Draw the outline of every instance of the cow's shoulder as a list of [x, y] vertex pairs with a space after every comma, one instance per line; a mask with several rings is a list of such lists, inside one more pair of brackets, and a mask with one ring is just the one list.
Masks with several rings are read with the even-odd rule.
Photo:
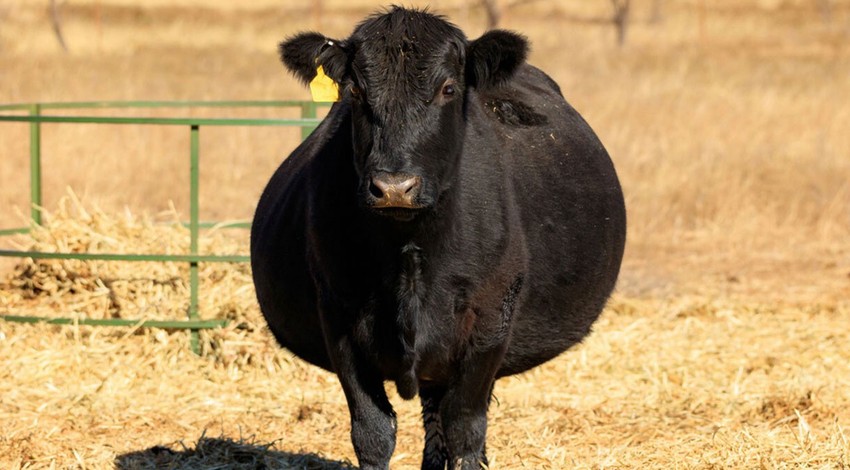
[[[317, 191], [316, 180], [321, 181], [331, 178], [339, 178], [340, 171], [335, 167], [347, 160], [345, 152], [350, 150], [350, 107], [337, 102], [320, 124], [279, 166], [267, 184], [257, 204], [254, 226], [252, 237], [262, 236], [264, 230], [270, 230], [272, 234], [281, 229], [278, 225], [293, 213], [303, 211], [313, 192]], [[324, 185], [333, 186], [334, 182]], [[269, 228], [264, 225], [273, 224]]]
[[548, 124], [551, 117], [551, 107], [565, 103], [560, 88], [549, 76], [534, 66], [523, 64], [509, 81], [500, 86], [483, 91], [479, 96], [480, 103], [486, 111], [487, 116], [505, 126], [519, 128], [525, 128], [541, 126]]

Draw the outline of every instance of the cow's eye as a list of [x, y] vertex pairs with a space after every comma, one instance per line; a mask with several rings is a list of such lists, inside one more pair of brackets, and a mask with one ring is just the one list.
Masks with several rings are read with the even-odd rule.
[[351, 85], [349, 88], [351, 95], [355, 98], [359, 100], [362, 94], [361, 90], [357, 86]]
[[431, 102], [433, 102], [440, 106], [444, 105], [452, 101], [458, 93], [457, 84], [454, 79], [447, 79], [443, 84]]

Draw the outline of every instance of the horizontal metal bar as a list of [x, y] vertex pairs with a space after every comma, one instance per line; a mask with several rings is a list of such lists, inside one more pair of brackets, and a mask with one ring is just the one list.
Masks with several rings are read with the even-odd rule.
[[[205, 229], [214, 228], [251, 228], [251, 222], [247, 221], [220, 222], [215, 222], [211, 221], [205, 222], [201, 221], [203, 222], [199, 222], [199, 228], [207, 228]], [[191, 223], [187, 222], [181, 222], [181, 225], [185, 227], [189, 227]]]
[[0, 250], [0, 257], [15, 257], [41, 259], [66, 259], [89, 260], [118, 261], [168, 262], [214, 262], [237, 263], [249, 262], [251, 257], [242, 255], [190, 255], [140, 254], [71, 253], [60, 253], [33, 251], [5, 250]]
[[321, 119], [249, 119], [227, 118], [162, 118], [140, 117], [109, 117], [87, 116], [28, 116], [24, 115], [16, 116], [5, 115], [0, 117], [0, 121], [21, 122], [64, 123], [105, 124], [134, 124], [157, 125], [206, 126], [284, 126], [307, 127], [319, 125]]
[[0, 105], [0, 110], [7, 111], [15, 111], [19, 110], [23, 111], [27, 111], [32, 108], [32, 104], [7, 104], [3, 105]]
[[28, 233], [31, 230], [28, 228], [15, 228], [11, 229], [6, 229], [0, 230], [0, 237], [5, 236]]
[[[246, 229], [251, 228], [251, 222], [247, 221], [219, 222], [211, 221], [207, 221], [205, 222], [200, 222], [198, 227], [205, 229], [216, 228], [227, 229], [231, 228]], [[14, 228], [10, 229], [4, 229], [0, 230], [0, 237], [18, 234], [24, 234], [29, 232], [31, 228]], [[181, 222], [182, 226], [187, 227], [189, 226], [189, 222]]]
[[[291, 100], [277, 101], [238, 100], [236, 101], [101, 101], [79, 102], [55, 102], [39, 103], [42, 109], [91, 109], [95, 108], [104, 109], [137, 108], [171, 108], [194, 107], [198, 108], [229, 107], [237, 108], [242, 107], [276, 107], [280, 108], [291, 107], [300, 107], [304, 101]], [[29, 110], [34, 103], [21, 103], [0, 105], [0, 110]], [[333, 103], [317, 103], [317, 106], [331, 106]]]
[[134, 326], [150, 328], [175, 329], [212, 329], [228, 326], [229, 320], [186, 320], [182, 321], [166, 320], [148, 320], [116, 319], [60, 318], [38, 317], [7, 315], [0, 315], [0, 319], [11, 322], [28, 323], [46, 323], [50, 324], [67, 325], [110, 326]]

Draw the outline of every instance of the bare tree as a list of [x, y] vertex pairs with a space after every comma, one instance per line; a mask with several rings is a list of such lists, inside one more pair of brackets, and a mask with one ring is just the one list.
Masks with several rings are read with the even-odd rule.
[[495, 0], [480, 0], [481, 4], [484, 8], [487, 16], [487, 28], [492, 29], [496, 27], [501, 17], [501, 12], [498, 5]]
[[478, 0], [478, 3], [484, 8], [487, 18], [487, 28], [492, 29], [497, 27], [505, 11], [518, 6], [535, 2], [541, 0], [509, 0], [505, 1], [500, 5], [498, 0]]
[[62, 31], [62, 26], [59, 8], [55, 0], [50, 0], [50, 18], [53, 30], [56, 37], [64, 52], [68, 53], [68, 48], [64, 39]]
[[625, 43], [630, 9], [630, 0], [611, 0], [614, 10], [612, 21], [617, 31], [617, 44], [622, 47]]

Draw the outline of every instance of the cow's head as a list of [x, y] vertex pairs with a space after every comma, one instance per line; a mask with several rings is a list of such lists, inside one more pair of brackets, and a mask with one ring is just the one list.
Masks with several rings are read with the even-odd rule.
[[491, 31], [470, 43], [460, 30], [440, 17], [427, 12], [394, 7], [387, 12], [369, 17], [357, 27], [349, 38], [342, 40], [330, 39], [318, 33], [302, 33], [280, 44], [281, 57], [287, 68], [307, 84], [315, 78], [318, 66], [339, 85], [341, 99], [351, 104], [354, 163], [360, 179], [360, 196], [364, 205], [379, 213], [401, 220], [411, 220], [423, 209], [433, 208], [441, 194], [452, 185], [465, 136], [465, 105], [472, 89], [481, 90], [499, 85], [509, 79], [526, 57], [527, 44], [524, 38], [514, 33], [498, 30]]

